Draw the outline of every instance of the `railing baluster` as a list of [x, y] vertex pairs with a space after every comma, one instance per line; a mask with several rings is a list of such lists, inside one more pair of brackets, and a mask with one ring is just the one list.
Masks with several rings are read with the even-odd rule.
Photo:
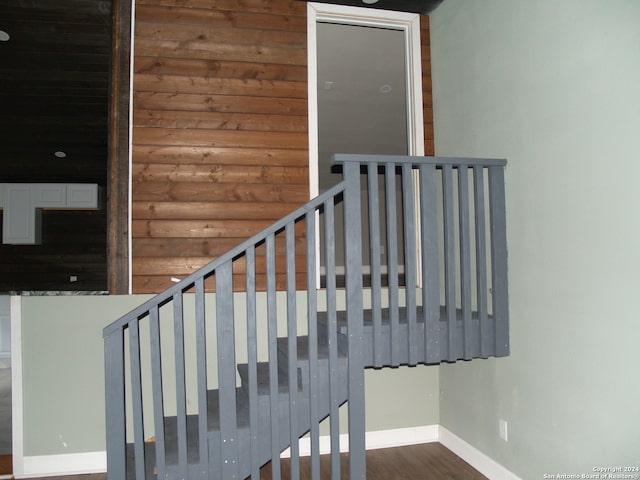
[[233, 277], [232, 262], [228, 261], [216, 269], [216, 312], [218, 363], [219, 398], [220, 418], [220, 427], [222, 470], [222, 479], [236, 479], [238, 475], [237, 413], [236, 402], [236, 374], [233, 287]]
[[206, 334], [205, 297], [204, 277], [200, 277], [195, 284], [195, 304], [196, 326], [197, 381], [198, 405], [198, 420], [199, 458], [200, 472], [203, 479], [207, 477], [209, 469], [208, 436], [207, 363]]
[[121, 480], [126, 478], [126, 438], [125, 403], [124, 327], [119, 327], [104, 337], [105, 372], [106, 414], [107, 471], [108, 480]]
[[[344, 166], [344, 181], [159, 295], [104, 329], [108, 466], [109, 480], [123, 480], [127, 475], [125, 379], [131, 383], [135, 478], [142, 479], [149, 475], [145, 454], [144, 400], [141, 335], [142, 319], [149, 318], [149, 337], [157, 477], [164, 478], [175, 468], [179, 478], [216, 476], [222, 480], [247, 476], [258, 480], [264, 452], [271, 453], [272, 480], [281, 479], [280, 451], [288, 437], [291, 450], [291, 478], [300, 478], [298, 435], [309, 419], [311, 438], [311, 479], [320, 480], [319, 425], [323, 412], [318, 399], [329, 397], [332, 480], [340, 479], [339, 406], [348, 399], [350, 479], [365, 479], [365, 442], [364, 377], [365, 353], [360, 178], [360, 165], [367, 165], [373, 340], [373, 366], [383, 366], [390, 351], [392, 364], [449, 361], [477, 356], [509, 354], [504, 161], [390, 156], [379, 157], [347, 155], [336, 157]], [[246, 302], [250, 451], [240, 468], [238, 404], [236, 373], [233, 261], [246, 259]], [[207, 369], [212, 359], [207, 359], [205, 278], [215, 274], [218, 364], [221, 470], [212, 473], [209, 455]], [[258, 323], [256, 301], [256, 246], [266, 242], [267, 345], [270, 405], [265, 413], [270, 422], [270, 433], [259, 439], [262, 416], [258, 399]], [[297, 334], [300, 327], [297, 320], [296, 223], [304, 219], [306, 231], [306, 258], [309, 400], [309, 412], [299, 412], [301, 399], [298, 371], [308, 367], [299, 364]], [[160, 308], [173, 300], [177, 443], [174, 447], [165, 434]], [[288, 420], [281, 416], [279, 374], [285, 371], [278, 367], [278, 304], [276, 258], [276, 235], [284, 231], [285, 241], [288, 354]], [[187, 420], [187, 392], [186, 349], [183, 293], [195, 286], [195, 329], [199, 471], [188, 460], [196, 455], [190, 444], [196, 429]], [[321, 392], [319, 350], [324, 351], [325, 338], [318, 339], [318, 296], [315, 288], [317, 269], [316, 209], [324, 210], [324, 249], [326, 264], [327, 338], [329, 354], [328, 392]], [[344, 196], [344, 224], [346, 312], [337, 311], [335, 207]], [[399, 345], [406, 332], [400, 322], [399, 279], [399, 258], [403, 246], [408, 342]], [[382, 299], [381, 228], [386, 228], [389, 297]], [[418, 317], [416, 228], [420, 228], [422, 294], [422, 318]], [[403, 232], [397, 232], [397, 169], [402, 168]], [[386, 225], [381, 225], [378, 167], [385, 167]], [[446, 321], [441, 322], [439, 249], [444, 242], [444, 289]], [[383, 301], [388, 299], [391, 345], [388, 351], [382, 340]], [[348, 360], [341, 356], [342, 325], [338, 327], [338, 314], [346, 313]], [[438, 205], [435, 171], [442, 168], [443, 205]], [[444, 238], [438, 239], [438, 215], [442, 206]], [[129, 362], [125, 368], [125, 329], [129, 329]], [[414, 186], [411, 169], [417, 165], [420, 174], [418, 187]], [[477, 302], [472, 300], [473, 268], [476, 272]], [[473, 199], [469, 196], [469, 168], [473, 168]], [[476, 338], [475, 304], [479, 322], [479, 343]], [[471, 242], [475, 243], [475, 265], [471, 264]], [[424, 320], [424, 344], [417, 343]], [[420, 188], [419, 206], [414, 203], [415, 189]], [[492, 310], [488, 304], [489, 285], [492, 289]], [[167, 468], [177, 453], [177, 465]], [[474, 205], [474, 220], [470, 216], [471, 201]], [[490, 174], [486, 189], [485, 167]]]
[[378, 180], [378, 162], [369, 162], [367, 168], [368, 190], [369, 234], [370, 254], [371, 296], [371, 311], [373, 331], [373, 355], [375, 367], [382, 367], [383, 365], [382, 309], [381, 304], [381, 246], [380, 223], [379, 191]]
[[472, 315], [471, 298], [471, 263], [470, 240], [469, 207], [469, 192], [468, 169], [468, 165], [458, 165], [458, 203], [459, 225], [460, 275], [461, 308], [462, 320], [462, 353], [464, 359], [472, 359], [472, 330], [471, 319]]
[[484, 167], [475, 164], [473, 168], [474, 182], [475, 229], [476, 245], [476, 267], [477, 289], [477, 311], [479, 321], [480, 337], [480, 351], [479, 356], [487, 358], [491, 351], [493, 343], [488, 316], [487, 298], [488, 294], [488, 280], [486, 241], [486, 227], [484, 173]]
[[413, 172], [411, 163], [402, 165], [402, 180], [404, 240], [404, 257], [406, 306], [408, 330], [407, 346], [408, 348], [408, 363], [415, 366], [419, 360], [418, 352], [419, 344], [419, 336], [417, 327], [416, 296], [416, 272], [417, 264], [415, 212], [413, 180]]
[[399, 300], [398, 291], [399, 287], [398, 276], [398, 250], [397, 227], [396, 223], [397, 215], [396, 187], [395, 182], [395, 163], [387, 163], [385, 166], [385, 187], [386, 209], [387, 254], [388, 291], [389, 293], [389, 315], [390, 331], [391, 353], [391, 366], [398, 366], [400, 362], [399, 321]]
[[443, 192], [444, 241], [445, 281], [445, 307], [447, 319], [447, 359], [454, 362], [456, 358], [457, 334], [456, 309], [455, 280], [455, 244], [453, 196], [453, 174], [451, 165], [444, 165], [442, 168]]
[[437, 212], [437, 196], [434, 178], [435, 174], [435, 165], [420, 164], [420, 189], [422, 272], [422, 290], [423, 318], [425, 325], [425, 356], [427, 363], [440, 362], [440, 302], [439, 259]]
[[338, 335], [336, 289], [336, 264], [335, 249], [336, 245], [335, 232], [335, 216], [334, 199], [332, 198], [324, 202], [325, 222], [325, 261], [327, 305], [327, 329], [329, 356], [329, 390], [330, 406], [329, 411], [331, 454], [331, 480], [340, 480], [340, 447], [339, 442], [340, 428], [339, 424], [340, 386], [338, 376]]
[[287, 271], [286, 275], [287, 289], [287, 319], [288, 375], [289, 416], [290, 438], [290, 449], [291, 455], [290, 459], [291, 479], [298, 479], [300, 475], [299, 446], [298, 440], [298, 377], [297, 372], [298, 368], [297, 339], [296, 289], [295, 239], [295, 223], [292, 222], [285, 227], [286, 250], [286, 263]]
[[363, 316], [362, 279], [362, 247], [360, 193], [360, 165], [356, 163], [348, 163], [343, 166], [346, 185], [344, 196], [345, 213], [344, 218], [345, 246], [346, 257], [345, 262], [345, 274], [347, 305], [348, 337], [349, 360], [348, 365], [348, 388], [349, 396], [348, 407], [349, 439], [349, 478], [353, 480], [366, 478], [365, 441], [365, 398], [364, 391]]
[[185, 478], [188, 474], [187, 432], [186, 389], [185, 366], [184, 333], [183, 304], [183, 299], [182, 292], [176, 292], [173, 297], [174, 325], [174, 338], [176, 385], [177, 415], [178, 466], [179, 470], [179, 474]]
[[159, 315], [159, 309], [157, 305], [150, 309], [149, 313], [150, 325], [150, 342], [152, 385], [154, 418], [155, 440], [156, 465], [158, 478], [162, 479], [166, 478], [165, 428], [164, 427], [164, 407], [163, 390], [162, 367], [161, 342]]
[[139, 319], [134, 319], [129, 326], [130, 367], [132, 394], [132, 406], [133, 420], [134, 440], [135, 466], [136, 478], [142, 479], [146, 478], [145, 460], [144, 439], [143, 403], [142, 396], [142, 380], [140, 356]]
[[311, 480], [320, 480], [320, 470], [319, 429], [320, 417], [318, 401], [319, 390], [318, 375], [318, 335], [316, 278], [317, 273], [316, 254], [316, 221], [315, 210], [305, 216], [306, 234], [307, 296], [309, 371], [309, 407], [311, 450]]
[[260, 480], [260, 448], [258, 440], [259, 427], [258, 400], [257, 358], [257, 336], [256, 313], [256, 273], [255, 250], [255, 246], [250, 246], [246, 252], [246, 298], [247, 320], [247, 338], [249, 409], [250, 447], [251, 469], [251, 480]]
[[491, 255], [493, 302], [493, 313], [495, 324], [495, 356], [505, 356], [509, 354], [508, 296], [506, 228], [504, 166], [489, 166], [489, 192], [491, 239]]
[[279, 403], [279, 398], [277, 344], [277, 315], [275, 249], [275, 241], [274, 234], [270, 234], [266, 238], [267, 293], [268, 348], [269, 368], [270, 419], [271, 429], [271, 458], [272, 480], [281, 480], [280, 448]]

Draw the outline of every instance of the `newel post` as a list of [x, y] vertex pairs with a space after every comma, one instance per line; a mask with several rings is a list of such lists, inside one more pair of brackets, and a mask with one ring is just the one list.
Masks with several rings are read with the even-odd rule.
[[[365, 442], [365, 417], [363, 317], [362, 280], [362, 239], [360, 185], [360, 163], [353, 161], [345, 161], [343, 165], [343, 172], [346, 185], [344, 194], [345, 270], [348, 334], [348, 409], [349, 425], [350, 479], [365, 479], [366, 475]], [[335, 160], [340, 162], [340, 156], [336, 156]]]
[[105, 350], [105, 378], [106, 400], [106, 436], [107, 458], [107, 474], [109, 480], [126, 478], [126, 436], [125, 413], [124, 360], [124, 328], [119, 328], [104, 336]]

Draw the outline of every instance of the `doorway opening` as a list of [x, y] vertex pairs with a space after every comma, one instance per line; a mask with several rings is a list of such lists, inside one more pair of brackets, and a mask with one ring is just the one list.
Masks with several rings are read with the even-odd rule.
[[[424, 144], [419, 15], [354, 7], [308, 3], [309, 91], [310, 194], [312, 198], [339, 182], [342, 172], [329, 164], [334, 153], [357, 153], [411, 155], [424, 155]], [[336, 245], [336, 270], [339, 275], [344, 266], [344, 255], [340, 245]], [[367, 198], [363, 198], [363, 235], [368, 232]], [[363, 250], [363, 266], [366, 280], [370, 252]], [[324, 258], [320, 252], [320, 273], [319, 286], [323, 285]], [[398, 264], [401, 275], [404, 263], [403, 252], [399, 252]], [[381, 245], [381, 262], [386, 265], [385, 245]], [[336, 229], [342, 228], [342, 221], [336, 211]], [[380, 195], [384, 195], [384, 186], [381, 178]], [[387, 223], [382, 211], [381, 225]], [[403, 225], [398, 225], [397, 232], [401, 235]], [[403, 245], [403, 238], [398, 238], [398, 245]], [[367, 187], [363, 182], [362, 190], [364, 195]], [[322, 225], [317, 231], [322, 236]], [[369, 245], [366, 237], [363, 245]]]

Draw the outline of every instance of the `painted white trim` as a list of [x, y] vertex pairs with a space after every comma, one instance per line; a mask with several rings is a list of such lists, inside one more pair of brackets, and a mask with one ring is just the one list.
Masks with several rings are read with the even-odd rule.
[[132, 148], [133, 150], [133, 106], [134, 96], [133, 92], [134, 76], [135, 29], [135, 10], [136, 4], [135, 0], [131, 0], [130, 39], [130, 46], [129, 97], [129, 120], [128, 157], [129, 167], [128, 190], [128, 239], [128, 292], [131, 296], [133, 292], [132, 257], [132, 179], [133, 157]]
[[24, 457], [24, 470], [21, 474], [14, 473], [15, 478], [27, 478], [45, 476], [52, 476], [71, 475], [101, 473], [106, 472], [106, 452], [102, 451], [98, 452], [92, 452], [71, 454], [51, 455]]
[[[365, 444], [367, 450], [397, 447], [417, 444], [437, 442], [438, 440], [439, 425], [429, 425], [427, 426], [421, 426], [387, 430], [366, 432]], [[311, 456], [310, 438], [301, 438], [299, 441], [299, 448], [300, 456]], [[320, 436], [319, 449], [321, 455], [331, 453], [330, 442], [330, 436]], [[339, 438], [340, 452], [344, 453], [349, 451], [349, 439], [348, 434], [341, 434]], [[287, 449], [281, 454], [281, 458], [290, 458], [290, 449]]]
[[479, 450], [451, 432], [443, 426], [439, 426], [439, 442], [454, 453], [460, 457], [485, 476], [493, 480], [521, 480], [519, 477]]
[[439, 425], [423, 426], [367, 432], [365, 442], [367, 450], [398, 447], [426, 443], [438, 442]]
[[[422, 426], [366, 432], [366, 446], [367, 450], [398, 447], [418, 444], [438, 442], [460, 457], [481, 473], [493, 480], [521, 480], [520, 478], [486, 455], [445, 428], [440, 425]], [[19, 472], [16, 468], [14, 451], [14, 475], [16, 479], [38, 476], [50, 476], [101, 473], [106, 471], [106, 451], [82, 453], [23, 457]], [[299, 441], [300, 456], [310, 456], [310, 441], [307, 437]], [[320, 441], [320, 454], [330, 453], [330, 436], [321, 436]], [[348, 435], [341, 434], [339, 443], [341, 452], [349, 452]], [[282, 453], [281, 458], [289, 458], [291, 450], [287, 449]]]
[[[309, 166], [309, 188], [310, 198], [315, 198], [319, 193], [319, 181], [318, 162], [319, 154], [318, 131], [317, 72], [317, 22], [322, 21], [344, 24], [396, 29], [404, 32], [406, 48], [405, 50], [407, 70], [406, 81], [406, 90], [409, 100], [407, 108], [408, 155], [424, 156], [424, 130], [421, 44], [420, 15], [415, 13], [400, 12], [377, 9], [307, 2], [307, 42], [308, 96]], [[416, 229], [416, 238], [418, 247], [417, 278], [421, 283], [420, 267], [421, 257], [419, 237], [419, 229]], [[320, 231], [317, 227], [316, 240], [319, 245]], [[320, 272], [316, 277], [317, 286], [320, 287]], [[319, 261], [319, 249], [315, 249], [318, 263]], [[414, 201], [418, 202], [418, 189]]]
[[318, 136], [317, 71], [317, 22], [322, 21], [344, 24], [396, 29], [405, 32], [407, 75], [407, 94], [410, 99], [407, 110], [408, 140], [409, 155], [420, 156], [424, 155], [424, 132], [421, 49], [420, 40], [420, 14], [366, 8], [307, 2], [308, 89], [309, 147], [309, 179], [310, 199], [318, 196], [318, 157], [319, 153]]
[[12, 296], [10, 302], [11, 332], [12, 367], [11, 372], [12, 385], [11, 389], [12, 401], [12, 442], [13, 472], [16, 477], [24, 473], [23, 454], [24, 454], [23, 443], [23, 394], [22, 371], [22, 353], [21, 308], [22, 304], [20, 296]]
[[319, 156], [318, 131], [318, 115], [317, 86], [317, 32], [316, 5], [310, 2], [307, 5], [307, 59], [308, 81], [308, 119], [309, 141], [309, 190], [310, 198], [315, 198], [319, 192], [318, 160]]

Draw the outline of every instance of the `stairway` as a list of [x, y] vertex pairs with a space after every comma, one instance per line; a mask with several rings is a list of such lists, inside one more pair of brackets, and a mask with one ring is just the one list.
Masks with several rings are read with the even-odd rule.
[[[207, 393], [208, 409], [209, 473], [205, 477], [200, 470], [200, 462], [197, 442], [198, 428], [197, 415], [187, 416], [188, 442], [188, 452], [187, 479], [208, 478], [222, 478], [222, 462], [219, 454], [220, 448], [219, 391], [210, 389]], [[238, 370], [241, 384], [235, 391], [237, 410], [237, 448], [240, 453], [237, 464], [238, 478], [248, 478], [251, 474], [251, 426], [249, 364], [238, 364]], [[268, 362], [257, 363], [257, 399], [256, 404], [257, 424], [252, 433], [261, 439], [257, 454], [259, 466], [272, 460], [272, 430], [274, 426], [271, 420], [270, 366]], [[277, 401], [277, 452], [283, 451], [290, 446], [290, 408], [288, 362], [288, 338], [279, 338], [277, 342], [278, 348], [277, 375], [278, 388]], [[296, 396], [297, 438], [301, 437], [311, 429], [310, 418], [309, 340], [309, 336], [299, 336], [297, 340]], [[321, 418], [326, 418], [330, 412], [329, 348], [327, 343], [326, 324], [318, 322], [319, 331], [325, 330], [318, 337], [317, 402]], [[182, 478], [178, 465], [177, 417], [166, 417], [165, 421], [166, 478]], [[347, 401], [346, 377], [347, 373], [346, 337], [338, 333], [338, 353], [334, 379], [338, 387], [334, 401], [340, 405]], [[146, 479], [157, 479], [158, 470], [155, 463], [155, 442], [146, 442], [145, 447], [147, 467]], [[128, 444], [127, 449], [129, 460], [127, 478], [135, 478], [134, 445]]]
[[[319, 478], [320, 423], [328, 418], [332, 455], [331, 478], [339, 478], [339, 408], [347, 404], [351, 479], [365, 478], [364, 369], [504, 356], [509, 354], [503, 160], [340, 155], [335, 160], [343, 164], [344, 181], [105, 328], [108, 479], [258, 479], [261, 466], [272, 461], [273, 478], [279, 478], [279, 454], [290, 447], [292, 478], [299, 478], [299, 438], [310, 435], [312, 478]], [[337, 251], [344, 246], [345, 289], [337, 289]], [[318, 291], [318, 251], [322, 251], [324, 288]], [[363, 252], [368, 252], [369, 286], [363, 287]], [[361, 170], [366, 172], [369, 188], [364, 202], [361, 198]], [[295, 237], [304, 225], [305, 251], [300, 253]], [[301, 288], [296, 262], [304, 261], [305, 286]], [[380, 244], [385, 244], [390, 262], [381, 265]], [[386, 190], [381, 196], [377, 186], [381, 170]], [[401, 176], [401, 192], [395, 191], [397, 174]], [[284, 268], [284, 288], [277, 281]], [[243, 284], [234, 281], [240, 271]], [[366, 209], [368, 221], [361, 220]]]

